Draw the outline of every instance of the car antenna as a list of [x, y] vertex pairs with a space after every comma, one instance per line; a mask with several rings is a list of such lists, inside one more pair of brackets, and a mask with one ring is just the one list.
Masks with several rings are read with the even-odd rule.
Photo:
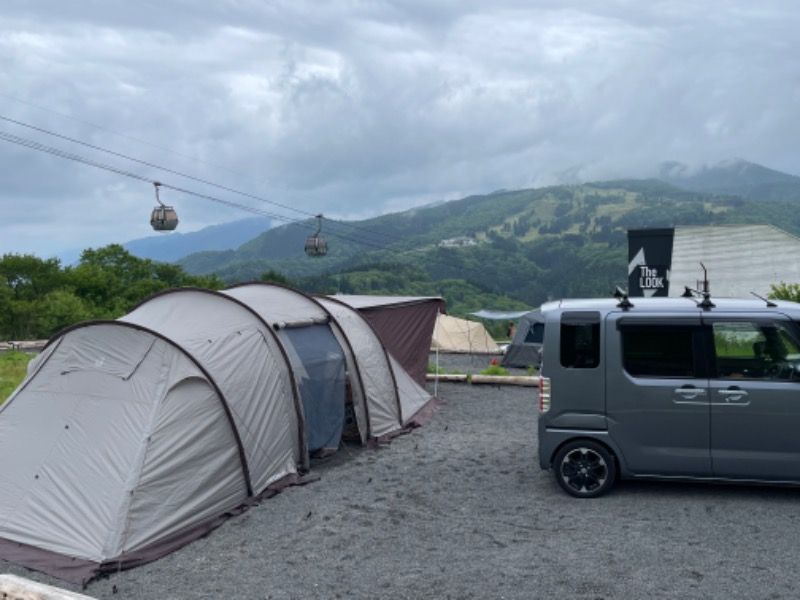
[[777, 307], [777, 304], [773, 302], [769, 299], [762, 296], [754, 292], [751, 292], [752, 295], [758, 298], [766, 303], [767, 307]]
[[613, 295], [616, 299], [621, 300], [617, 306], [625, 311], [626, 311], [635, 306], [629, 300], [627, 291], [622, 289], [618, 286], [615, 286], [615, 291], [614, 289]]
[[704, 272], [703, 289], [702, 293], [703, 299], [700, 303], [699, 306], [707, 310], [716, 306], [710, 301], [710, 288], [708, 278], [707, 270], [703, 263], [700, 261], [701, 268], [702, 267]]
[[685, 290], [681, 297], [694, 299], [695, 296], [702, 296], [702, 300], [697, 305], [705, 310], [709, 310], [717, 306], [710, 300], [710, 288], [708, 279], [707, 270], [702, 261], [700, 264], [704, 272], [704, 278], [702, 282], [703, 290], [697, 290], [684, 285]]

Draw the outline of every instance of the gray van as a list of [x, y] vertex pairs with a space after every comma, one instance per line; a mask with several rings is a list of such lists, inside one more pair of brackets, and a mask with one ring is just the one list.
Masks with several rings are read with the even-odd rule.
[[539, 391], [539, 466], [552, 470], [560, 486], [574, 497], [597, 497], [608, 491], [618, 477], [785, 483], [800, 484], [800, 304], [785, 301], [709, 298], [620, 298], [556, 301], [541, 306], [545, 321], [542, 368]]

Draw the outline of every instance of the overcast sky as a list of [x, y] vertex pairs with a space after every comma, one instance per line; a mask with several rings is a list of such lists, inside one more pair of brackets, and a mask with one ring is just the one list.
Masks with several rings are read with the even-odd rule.
[[152, 180], [215, 198], [207, 199], [162, 187], [161, 200], [177, 208], [183, 233], [253, 215], [229, 202], [295, 220], [319, 213], [338, 218], [354, 219], [497, 190], [550, 185], [569, 172], [584, 180], [651, 176], [660, 161], [675, 160], [698, 166], [737, 157], [800, 176], [800, 3], [793, 0], [673, 0], [669, 1], [597, 0], [213, 0], [2, 0], [0, 28], [0, 253], [34, 253], [45, 258], [70, 249], [96, 247], [152, 235], [148, 217], [155, 202]]

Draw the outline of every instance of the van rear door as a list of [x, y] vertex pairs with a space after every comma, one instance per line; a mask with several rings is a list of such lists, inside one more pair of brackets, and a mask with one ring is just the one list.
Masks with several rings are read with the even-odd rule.
[[633, 475], [686, 476], [711, 477], [709, 379], [700, 314], [693, 316], [667, 314], [656, 317], [620, 312], [608, 313], [606, 320], [606, 401], [609, 432], [623, 456], [627, 468]]

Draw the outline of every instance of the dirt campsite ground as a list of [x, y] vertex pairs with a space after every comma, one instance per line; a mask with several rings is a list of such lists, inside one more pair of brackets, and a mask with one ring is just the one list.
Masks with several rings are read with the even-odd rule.
[[[211, 534], [158, 561], [93, 582], [84, 590], [6, 563], [0, 563], [0, 573], [9, 573], [97, 598], [142, 600], [399, 598], [577, 598], [581, 599], [640, 598], [796, 598], [799, 592], [796, 581], [797, 535], [800, 530], [800, 489], [655, 483], [621, 483], [604, 499], [578, 500], [565, 496], [548, 472], [539, 469], [536, 457], [536, 388], [440, 382], [435, 388], [445, 403], [426, 426], [375, 450], [346, 446], [335, 456], [313, 466], [318, 482], [288, 489], [226, 523]], [[442, 367], [475, 373], [488, 366], [488, 357], [440, 355]]]

